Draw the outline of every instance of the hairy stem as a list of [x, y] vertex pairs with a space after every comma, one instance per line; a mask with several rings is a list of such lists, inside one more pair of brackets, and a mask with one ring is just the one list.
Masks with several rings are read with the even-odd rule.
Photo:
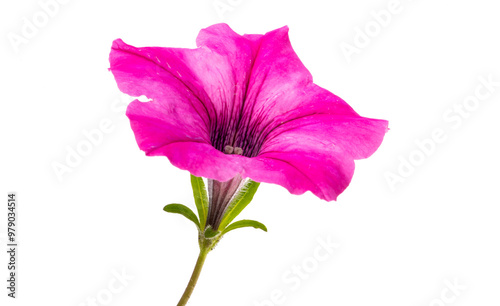
[[182, 306], [186, 305], [195, 287], [200, 274], [207, 255], [210, 249], [211, 248], [201, 248], [200, 253], [198, 258], [193, 272], [189, 282], [177, 306]]

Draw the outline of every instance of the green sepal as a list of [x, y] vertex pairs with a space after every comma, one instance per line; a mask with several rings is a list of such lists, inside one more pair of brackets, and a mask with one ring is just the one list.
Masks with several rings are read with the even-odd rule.
[[229, 223], [237, 216], [238, 216], [243, 209], [250, 203], [260, 184], [260, 183], [256, 182], [250, 179], [241, 189], [235, 197], [228, 206], [223, 216], [220, 224], [218, 229], [224, 230]]
[[222, 231], [222, 235], [223, 235], [234, 229], [246, 227], [252, 227], [263, 230], [263, 231], [267, 232], [267, 227], [263, 224], [257, 221], [251, 220], [241, 220], [233, 223], [228, 226]]
[[175, 203], [173, 204], [169, 204], [164, 207], [163, 210], [170, 213], [175, 213], [183, 215], [185, 217], [195, 223], [195, 226], [196, 224], [198, 230], [200, 230], [200, 224], [198, 219], [194, 212], [188, 207], [182, 204], [179, 204]]
[[197, 209], [200, 223], [200, 230], [205, 228], [208, 211], [209, 203], [206, 188], [203, 180], [201, 177], [197, 177], [191, 174], [191, 184], [193, 192], [193, 195]]
[[221, 232], [217, 230], [212, 229], [209, 225], [205, 230], [204, 233], [204, 237], [210, 239], [215, 237], [219, 235]]

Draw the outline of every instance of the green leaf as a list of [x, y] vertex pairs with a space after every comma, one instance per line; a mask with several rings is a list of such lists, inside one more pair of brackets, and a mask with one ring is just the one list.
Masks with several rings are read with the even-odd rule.
[[235, 217], [239, 215], [242, 210], [250, 203], [260, 184], [260, 183], [256, 182], [250, 179], [242, 188], [240, 191], [231, 202], [228, 206], [226, 210], [219, 226], [219, 229], [223, 230]]
[[200, 223], [200, 228], [203, 229], [205, 228], [208, 211], [209, 203], [206, 190], [205, 185], [202, 178], [191, 175], [191, 183], [193, 191], [193, 195], [198, 212]]
[[191, 209], [186, 206], [182, 204], [169, 204], [164, 207], [164, 211], [171, 213], [175, 213], [183, 215], [185, 217], [193, 222], [194, 222], [198, 229], [199, 231], [200, 229], [200, 225], [197, 217]]
[[223, 230], [222, 234], [225, 234], [230, 231], [238, 228], [247, 227], [253, 227], [258, 229], [262, 229], [263, 231], [267, 232], [267, 229], [265, 225], [257, 221], [251, 220], [241, 220], [233, 223]]
[[210, 226], [206, 228], [204, 234], [205, 238], [212, 238], [216, 236], [221, 232], [217, 230], [212, 229]]

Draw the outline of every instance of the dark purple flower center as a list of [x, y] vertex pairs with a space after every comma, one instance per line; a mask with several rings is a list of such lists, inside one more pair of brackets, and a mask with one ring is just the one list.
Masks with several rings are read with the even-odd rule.
[[[227, 154], [236, 154], [248, 157], [254, 157], [258, 155], [267, 134], [265, 131], [268, 124], [265, 124], [265, 118], [262, 113], [256, 116], [252, 116], [250, 111], [239, 110], [230, 115], [226, 109], [217, 115], [212, 123], [211, 134], [211, 145], [218, 150]], [[235, 151], [228, 151], [230, 146]]]

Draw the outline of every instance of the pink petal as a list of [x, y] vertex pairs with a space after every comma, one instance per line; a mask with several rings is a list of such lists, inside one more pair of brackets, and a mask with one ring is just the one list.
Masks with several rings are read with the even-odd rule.
[[318, 151], [318, 144], [311, 143], [304, 146], [292, 148], [289, 145], [283, 152], [277, 151], [265, 153], [252, 159], [245, 168], [244, 175], [256, 181], [277, 184], [283, 186], [292, 194], [301, 194], [307, 191], [310, 191], [320, 198], [328, 201], [335, 200], [340, 193], [346, 188], [350, 181], [354, 170], [354, 163], [352, 159], [346, 158], [341, 154], [331, 154], [331, 150]]
[[147, 152], [166, 144], [177, 141], [186, 141], [209, 142], [209, 128], [211, 120], [210, 112], [207, 108], [210, 104], [204, 92], [196, 86], [197, 81], [183, 64], [181, 60], [183, 51], [169, 48], [137, 48], [127, 45], [120, 40], [115, 40], [110, 55], [110, 68], [121, 91], [133, 96], [145, 95], [153, 101], [143, 103], [136, 100], [127, 107], [127, 112], [138, 143], [141, 149]]
[[[262, 159], [262, 169], [266, 169], [270, 165], [276, 165], [275, 160], [282, 161], [282, 176], [275, 176], [269, 175], [265, 178], [265, 182], [278, 184], [284, 186], [293, 194], [299, 194], [309, 190], [320, 198], [328, 201], [333, 200], [349, 185], [354, 171], [354, 160], [368, 157], [378, 148], [387, 129], [387, 122], [383, 120], [367, 119], [369, 118], [326, 115], [310, 115], [280, 126], [266, 142], [257, 159]], [[256, 179], [255, 174], [247, 172], [248, 176]]]
[[295, 109], [283, 114], [275, 116], [271, 131], [267, 135], [265, 144], [260, 151], [274, 150], [273, 144], [277, 142], [283, 142], [283, 139], [295, 139], [299, 143], [302, 135], [307, 138], [312, 137], [323, 143], [337, 147], [341, 152], [353, 159], [361, 159], [369, 157], [379, 147], [388, 128], [388, 122], [384, 120], [373, 119], [362, 117], [355, 112], [340, 98], [328, 91], [314, 84], [310, 83], [296, 99], [301, 102]]
[[235, 33], [227, 24], [216, 24], [200, 31], [197, 40], [198, 49], [186, 51], [183, 60], [185, 64], [193, 74], [197, 77], [199, 84], [207, 94], [219, 116], [225, 113], [232, 118], [236, 119], [239, 113], [244, 100], [254, 59], [258, 50], [258, 44], [260, 35], [252, 36], [252, 40]]

